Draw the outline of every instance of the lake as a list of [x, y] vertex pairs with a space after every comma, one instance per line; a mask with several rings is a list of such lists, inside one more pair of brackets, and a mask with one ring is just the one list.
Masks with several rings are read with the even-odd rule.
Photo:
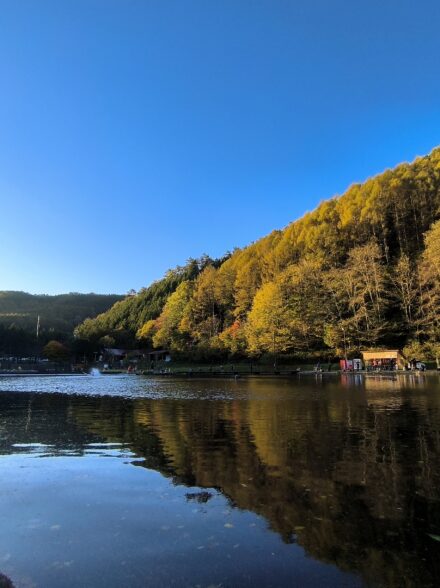
[[292, 379], [263, 379], [215, 380], [129, 376], [0, 377], [0, 574], [0, 587], [8, 586], [7, 576], [16, 588], [123, 587], [207, 587], [376, 586], [409, 587], [440, 586], [440, 377], [420, 374], [390, 377], [370, 376], [303, 376]]

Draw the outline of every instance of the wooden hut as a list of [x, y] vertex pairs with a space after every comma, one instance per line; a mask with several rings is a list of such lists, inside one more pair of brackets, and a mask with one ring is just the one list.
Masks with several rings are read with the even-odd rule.
[[385, 370], [405, 369], [405, 360], [402, 354], [399, 350], [374, 350], [372, 351], [363, 351], [362, 356], [364, 363], [366, 369]]

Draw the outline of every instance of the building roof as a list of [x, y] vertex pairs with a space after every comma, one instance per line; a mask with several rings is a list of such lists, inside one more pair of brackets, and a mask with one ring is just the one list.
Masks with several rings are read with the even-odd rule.
[[126, 351], [122, 349], [108, 348], [104, 348], [104, 350], [108, 355], [117, 356], [122, 356], [126, 354]]
[[162, 349], [164, 350], [160, 350], [148, 351], [147, 354], [152, 355], [168, 354], [170, 353], [169, 350]]
[[383, 359], [403, 359], [402, 353], [398, 350], [378, 350], [374, 351], [361, 351], [364, 361], [370, 360]]

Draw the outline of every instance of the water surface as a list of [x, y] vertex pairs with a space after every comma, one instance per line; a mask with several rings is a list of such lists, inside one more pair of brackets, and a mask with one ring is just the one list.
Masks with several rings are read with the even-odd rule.
[[98, 377], [0, 377], [0, 569], [17, 587], [224, 586], [438, 586], [440, 582], [440, 390], [438, 376], [402, 376], [397, 378], [337, 376], [327, 378], [214, 380], [145, 378], [125, 376]]

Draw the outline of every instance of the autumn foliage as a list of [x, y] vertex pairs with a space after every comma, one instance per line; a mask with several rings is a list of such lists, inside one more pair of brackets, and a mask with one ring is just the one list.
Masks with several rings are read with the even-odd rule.
[[198, 352], [249, 355], [272, 353], [306, 354], [315, 351], [341, 352], [345, 347], [353, 351], [366, 346], [381, 345], [404, 346], [416, 343], [436, 355], [440, 337], [440, 148], [429, 155], [387, 171], [361, 184], [352, 185], [344, 194], [324, 202], [313, 212], [243, 249], [238, 249], [221, 260], [190, 260], [186, 266], [170, 271], [166, 277], [135, 296], [118, 303], [108, 312], [82, 324], [77, 330], [77, 337], [89, 338], [122, 332], [128, 333], [135, 345], [143, 344], [188, 353]]

